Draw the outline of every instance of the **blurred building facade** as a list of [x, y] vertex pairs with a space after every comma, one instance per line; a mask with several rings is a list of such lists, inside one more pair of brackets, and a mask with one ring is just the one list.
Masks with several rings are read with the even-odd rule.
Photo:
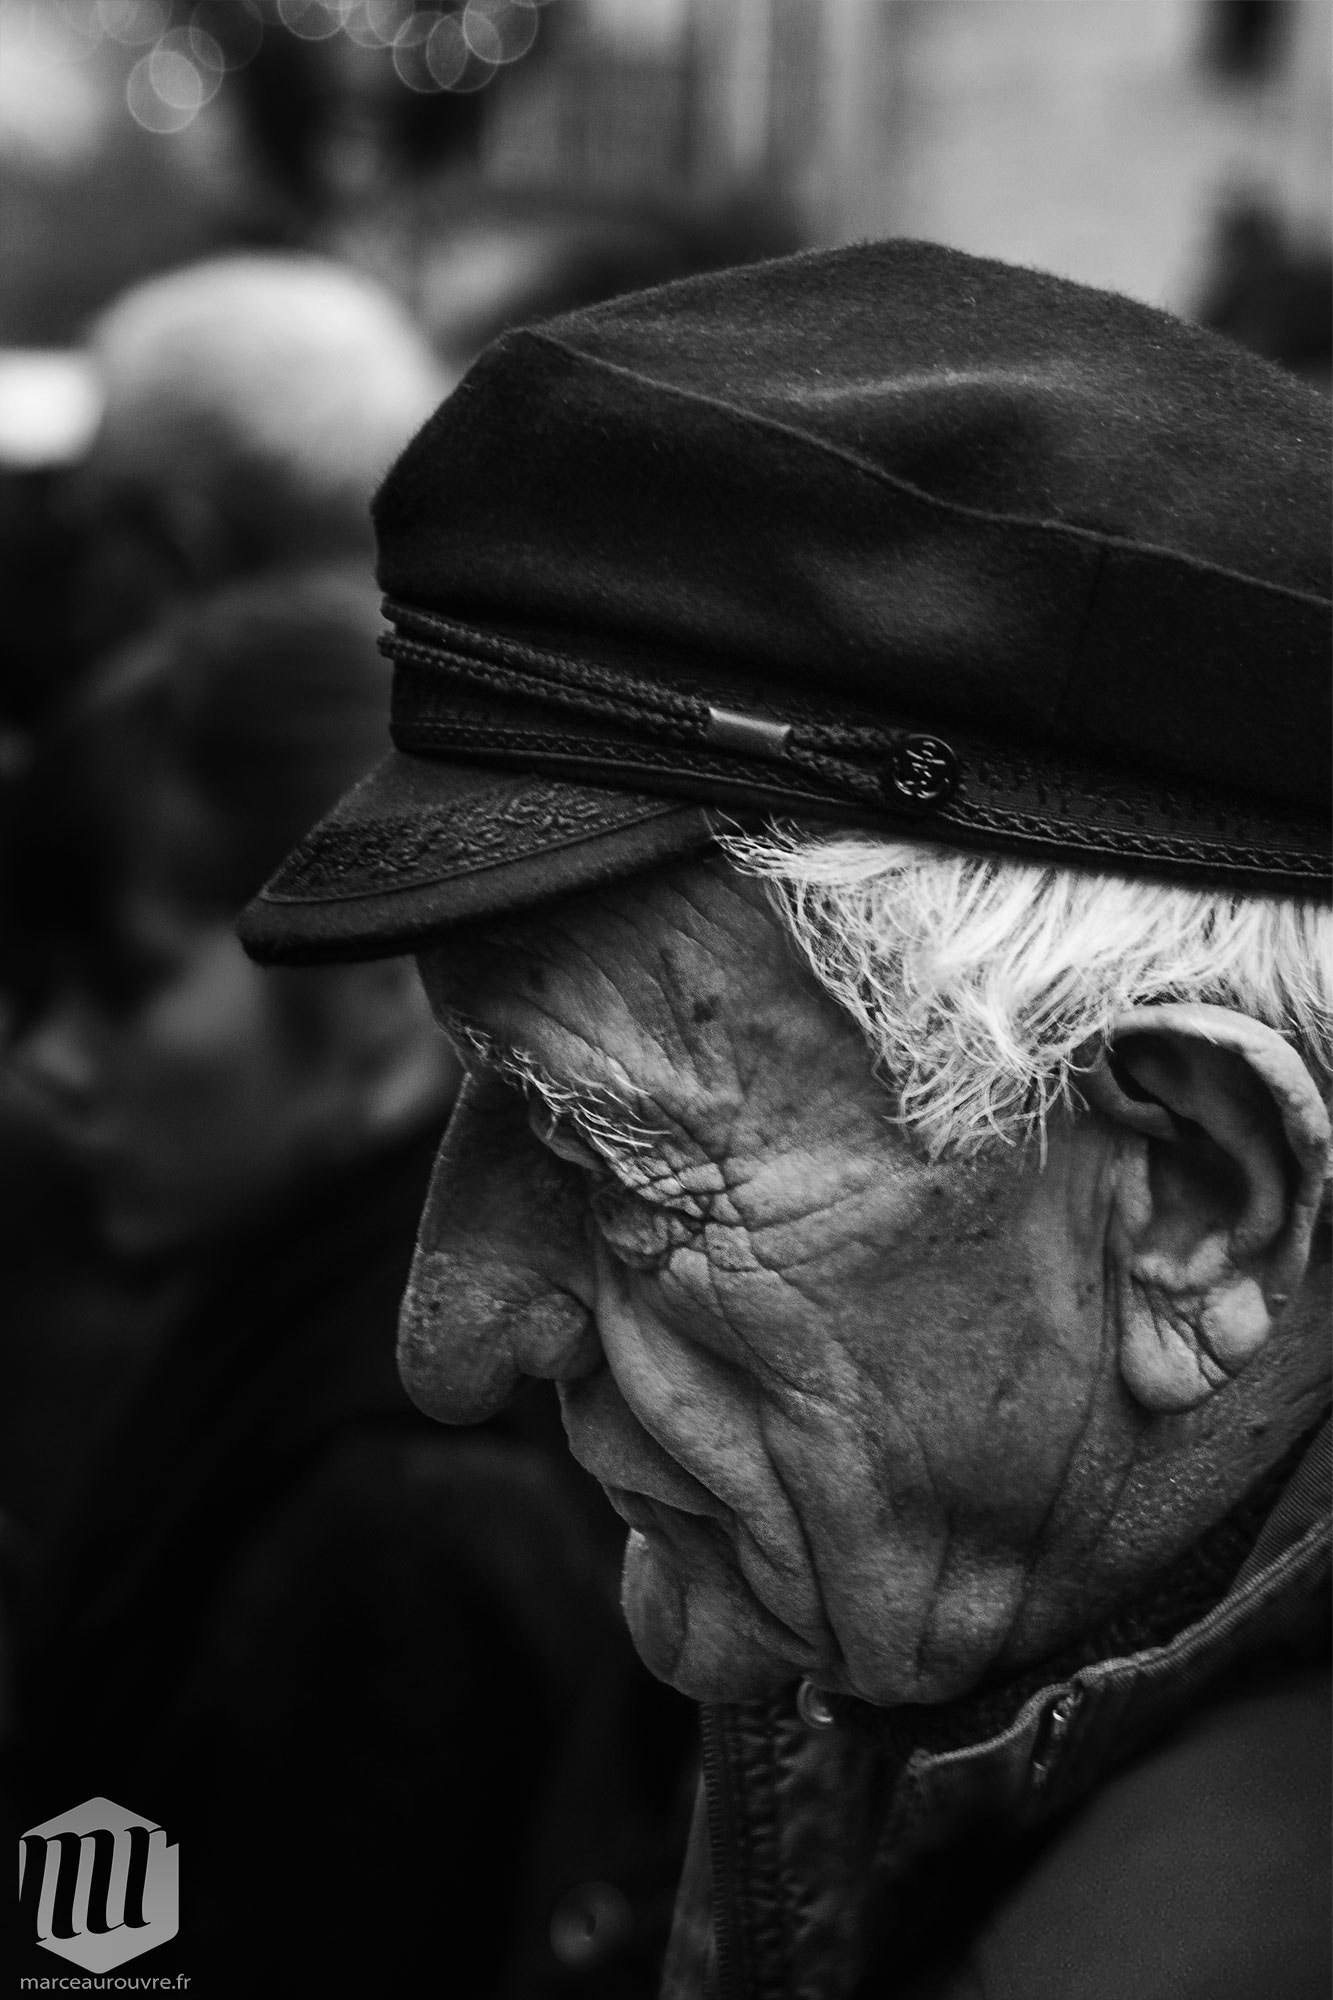
[[800, 240], [821, 244], [901, 231], [1037, 264], [1188, 310], [1206, 285], [1223, 213], [1261, 207], [1297, 255], [1326, 254], [1330, 238], [1333, 0], [425, 0], [0, 0], [0, 345], [61, 345], [121, 286], [207, 250], [272, 240], [344, 252], [410, 291], [445, 237], [496, 215], [738, 210], [782, 214]]
[[603, 201], [631, 190], [663, 200], [719, 201], [744, 189], [787, 204], [812, 244], [902, 233], [1035, 265], [1188, 312], [1207, 282], [1225, 214], [1243, 206], [1270, 213], [1297, 255], [1326, 255], [1333, 228], [1333, 39], [1330, 0], [565, 0], [568, 30], [551, 60], [498, 104], [482, 150], [488, 180], [557, 189]]
[[308, 248], [360, 268], [404, 301], [453, 377], [502, 326], [698, 269], [796, 248], [901, 233], [1039, 266], [1199, 317], [1327, 386], [1333, 342], [1333, 0], [294, 0], [0, 0], [0, 604], [7, 636], [0, 664], [0, 733], [33, 711], [63, 669], [39, 605], [61, 595], [31, 585], [67, 560], [61, 461], [75, 459], [97, 418], [81, 342], [107, 302], [150, 275], [223, 251]]

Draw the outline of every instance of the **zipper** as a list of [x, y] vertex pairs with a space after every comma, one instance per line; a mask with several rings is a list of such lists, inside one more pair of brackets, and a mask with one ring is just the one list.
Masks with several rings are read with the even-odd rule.
[[735, 1818], [732, 1777], [727, 1753], [725, 1715], [717, 1706], [706, 1705], [701, 1708], [702, 1765], [712, 1876], [712, 1922], [717, 1971], [715, 2000], [744, 2000], [748, 1983], [744, 1937], [738, 1920]]

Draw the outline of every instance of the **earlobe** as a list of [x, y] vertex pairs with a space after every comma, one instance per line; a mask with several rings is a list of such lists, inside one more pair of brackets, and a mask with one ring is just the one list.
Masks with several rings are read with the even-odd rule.
[[1108, 1239], [1109, 1289], [1125, 1386], [1143, 1407], [1163, 1413], [1193, 1409], [1243, 1371], [1266, 1346], [1281, 1311], [1303, 1284], [1328, 1164], [1329, 1119], [1316, 1084], [1298, 1055], [1274, 1030], [1239, 1013], [1216, 1007], [1166, 1005], [1135, 1011], [1114, 1024], [1105, 1059], [1084, 1079], [1085, 1097], [1119, 1134]]

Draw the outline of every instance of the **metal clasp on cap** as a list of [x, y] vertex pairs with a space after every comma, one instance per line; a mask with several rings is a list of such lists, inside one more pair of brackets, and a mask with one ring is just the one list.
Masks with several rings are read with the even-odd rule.
[[792, 732], [791, 727], [759, 717], [710, 705], [704, 739], [712, 746], [770, 760], [778, 760], [784, 756]]

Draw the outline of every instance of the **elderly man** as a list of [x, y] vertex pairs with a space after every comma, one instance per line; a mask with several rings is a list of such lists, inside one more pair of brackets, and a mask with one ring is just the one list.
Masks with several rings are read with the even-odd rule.
[[1327, 410], [1315, 393], [1217, 338], [1130, 301], [917, 243], [813, 254], [671, 286], [505, 338], [486, 354], [403, 456], [376, 503], [395, 681], [395, 752], [298, 849], [245, 919], [256, 956], [300, 961], [417, 950], [428, 993], [471, 1073], [438, 1162], [401, 1323], [401, 1367], [416, 1399], [446, 1422], [478, 1420], [530, 1375], [558, 1380], [571, 1444], [629, 1524], [623, 1606], [643, 1657], [704, 1705], [704, 1785], [664, 1980], [669, 1995], [1094, 1997], [1311, 1995], [1327, 1988], [1323, 1885], [1328, 1493]]

